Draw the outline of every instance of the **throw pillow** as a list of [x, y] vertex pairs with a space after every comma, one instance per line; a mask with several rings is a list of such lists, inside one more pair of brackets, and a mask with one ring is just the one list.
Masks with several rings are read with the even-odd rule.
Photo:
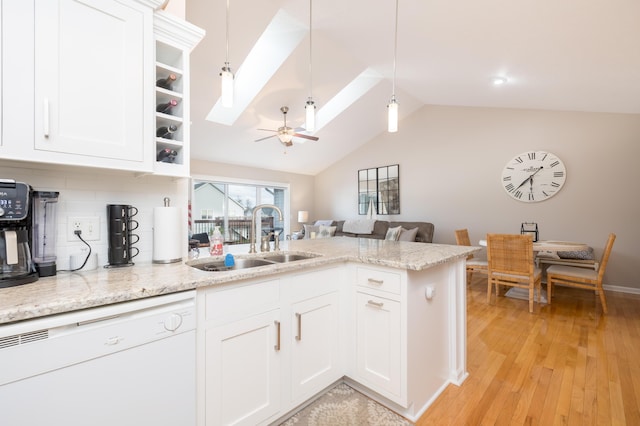
[[393, 228], [388, 228], [385, 238], [385, 240], [397, 241], [400, 234], [402, 227], [398, 226]]
[[537, 257], [541, 258], [552, 259], [560, 259], [559, 255], [554, 251], [546, 251], [542, 250], [537, 252]]
[[418, 231], [418, 227], [409, 230], [402, 228], [397, 240], [400, 241], [404, 241], [415, 242], [416, 236]]
[[332, 219], [328, 220], [316, 220], [314, 224], [314, 225], [319, 226], [323, 225], [324, 226], [331, 226], [331, 225], [333, 221]]
[[558, 251], [558, 256], [563, 259], [589, 260], [595, 260], [594, 252], [592, 246], [588, 250], [578, 251]]
[[311, 225], [306, 225], [305, 223], [304, 228], [304, 239], [307, 239], [316, 238], [318, 233], [319, 233], [319, 226]]
[[336, 226], [328, 226], [320, 225], [319, 227], [319, 231], [316, 237], [317, 238], [329, 238], [334, 236], [336, 231]]

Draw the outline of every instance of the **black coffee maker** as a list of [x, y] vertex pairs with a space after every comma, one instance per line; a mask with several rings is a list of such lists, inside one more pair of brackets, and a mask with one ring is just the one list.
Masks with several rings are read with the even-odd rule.
[[0, 179], [0, 288], [15, 286], [34, 282], [38, 280], [38, 275], [31, 257], [30, 243], [32, 234], [32, 224], [31, 201], [32, 190], [30, 186], [24, 183], [6, 179]]
[[139, 236], [132, 232], [138, 227], [138, 222], [132, 218], [138, 213], [138, 209], [131, 205], [109, 204], [107, 208], [108, 232], [109, 241], [108, 256], [108, 260], [109, 264], [104, 267], [121, 267], [134, 265], [132, 260], [139, 252], [139, 248], [132, 246], [139, 241]]

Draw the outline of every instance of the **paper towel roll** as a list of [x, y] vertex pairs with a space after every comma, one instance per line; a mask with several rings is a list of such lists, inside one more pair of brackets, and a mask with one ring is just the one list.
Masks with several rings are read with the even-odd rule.
[[153, 263], [171, 263], [181, 261], [182, 246], [181, 229], [182, 229], [181, 222], [181, 209], [178, 207], [155, 207], [153, 213], [154, 213], [153, 224]]

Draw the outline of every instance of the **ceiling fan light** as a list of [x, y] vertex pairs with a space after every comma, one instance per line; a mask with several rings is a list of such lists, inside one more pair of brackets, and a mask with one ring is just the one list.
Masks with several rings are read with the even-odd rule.
[[293, 135], [287, 132], [280, 132], [278, 135], [278, 137], [282, 143], [287, 144], [291, 142], [293, 138]]
[[388, 132], [392, 133], [398, 131], [398, 107], [399, 105], [396, 100], [394, 95], [390, 102], [387, 106], [388, 110]]
[[315, 129], [315, 111], [316, 107], [313, 100], [311, 98], [306, 102], [305, 109], [305, 130], [312, 133]]
[[234, 76], [230, 68], [226, 62], [220, 74], [221, 78], [221, 99], [223, 107], [229, 108], [233, 107], [234, 89]]

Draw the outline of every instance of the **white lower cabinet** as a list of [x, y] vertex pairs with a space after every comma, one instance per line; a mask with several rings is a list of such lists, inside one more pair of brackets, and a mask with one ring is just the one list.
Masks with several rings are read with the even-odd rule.
[[279, 338], [280, 316], [279, 309], [215, 327], [205, 332], [206, 370], [206, 425], [257, 425], [280, 411], [280, 380], [281, 360], [278, 344]]
[[401, 305], [399, 301], [383, 298], [359, 291], [356, 295], [356, 366], [355, 379], [385, 396], [397, 401], [401, 396], [402, 374], [401, 345]]
[[212, 287], [198, 291], [198, 425], [203, 426], [234, 425], [263, 425], [268, 424], [344, 376], [344, 367], [340, 357], [340, 268], [333, 267], [302, 273], [283, 274], [272, 280], [249, 280], [228, 286], [224, 289]]
[[339, 357], [339, 292], [333, 292], [297, 303], [292, 306], [292, 316], [293, 324], [291, 344], [292, 399], [300, 404], [342, 376]]
[[417, 271], [401, 270], [377, 265], [345, 264], [277, 275], [268, 280], [255, 279], [198, 290], [198, 426], [235, 425], [267, 425], [276, 421], [345, 375], [355, 386], [415, 422], [449, 383], [460, 384], [466, 377], [466, 316], [465, 259]]

